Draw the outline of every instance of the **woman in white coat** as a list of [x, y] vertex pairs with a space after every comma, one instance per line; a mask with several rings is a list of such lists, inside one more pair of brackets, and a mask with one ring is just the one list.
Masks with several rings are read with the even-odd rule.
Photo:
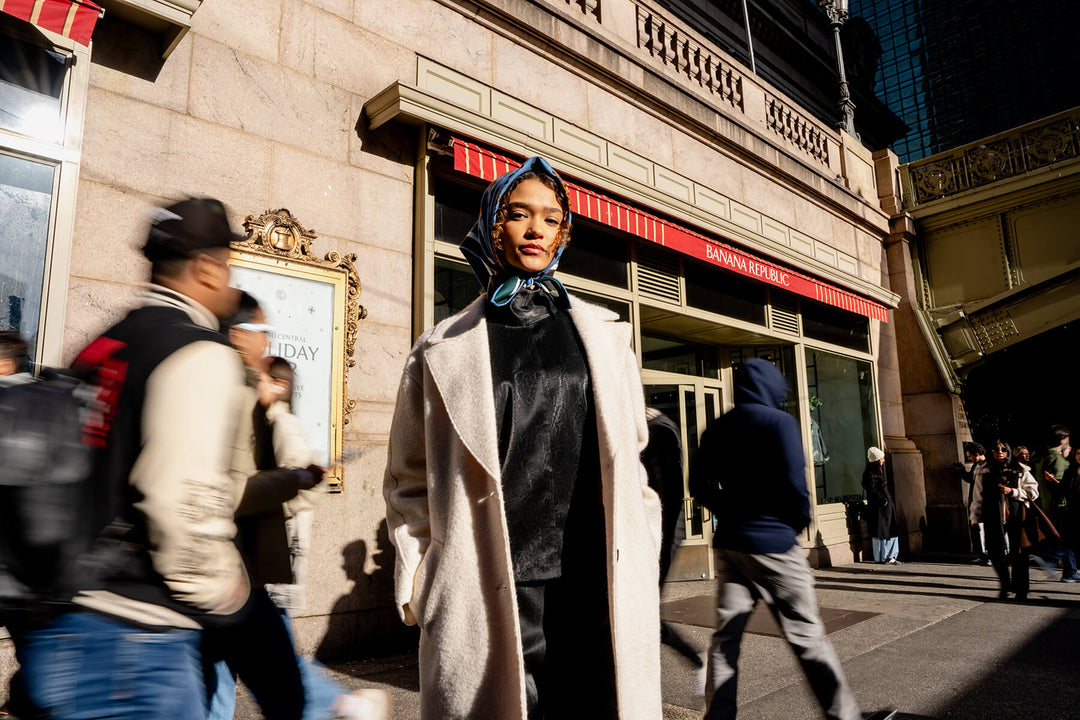
[[497, 718], [504, 720], [571, 717], [656, 719], [661, 718], [658, 602], [659, 500], [648, 484], [639, 458], [648, 438], [640, 379], [628, 327], [607, 311], [570, 297], [552, 275], [570, 234], [570, 211], [564, 184], [545, 160], [531, 157], [522, 167], [497, 179], [484, 193], [479, 219], [461, 247], [485, 291], [475, 302], [420, 337], [404, 369], [391, 432], [384, 488], [390, 537], [397, 550], [395, 577], [397, 605], [405, 623], [420, 625], [420, 689], [423, 718]]

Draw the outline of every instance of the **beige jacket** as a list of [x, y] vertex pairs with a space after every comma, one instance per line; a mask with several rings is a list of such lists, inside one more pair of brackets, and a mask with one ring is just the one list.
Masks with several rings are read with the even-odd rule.
[[[199, 341], [179, 349], [156, 367], [147, 380], [142, 414], [143, 446], [128, 479], [142, 497], [135, 507], [146, 516], [152, 564], [175, 597], [209, 613], [228, 615], [238, 610], [247, 599], [249, 588], [244, 566], [233, 541], [236, 531], [229, 499], [229, 441], [243, 412], [235, 401], [242, 384], [241, 362], [233, 349], [219, 343]], [[150, 625], [198, 628], [196, 621], [171, 609], [126, 598], [107, 591], [87, 591], [75, 597], [76, 604]], [[143, 305], [175, 307], [184, 311], [196, 325], [216, 330], [219, 322], [208, 310], [191, 299], [181, 302], [175, 294], [150, 292], [143, 297]]]
[[[481, 298], [423, 335], [414, 346], [403, 373], [391, 432], [384, 486], [390, 537], [397, 550], [395, 581], [398, 610], [405, 623], [420, 625], [421, 716], [433, 720], [461, 718], [525, 720], [524, 668], [501, 482], [487, 330]], [[620, 717], [656, 720], [661, 717], [658, 569], [661, 512], [658, 497], [649, 487], [639, 457], [647, 441], [643, 394], [636, 359], [630, 347], [630, 328], [610, 312], [575, 299], [570, 315], [581, 338], [591, 374], [598, 429], [608, 552], [608, 587]]]
[[[991, 470], [987, 462], [976, 466], [973, 475], [972, 499], [969, 508], [969, 524], [974, 525], [982, 521], [983, 514], [982, 510], [984, 501], [983, 492], [984, 476]], [[1028, 466], [1020, 463], [1022, 471], [1016, 495], [1018, 501], [1029, 502], [1039, 497], [1038, 485]], [[1006, 496], [999, 493], [996, 499], [1000, 504], [999, 517], [1005, 518]]]

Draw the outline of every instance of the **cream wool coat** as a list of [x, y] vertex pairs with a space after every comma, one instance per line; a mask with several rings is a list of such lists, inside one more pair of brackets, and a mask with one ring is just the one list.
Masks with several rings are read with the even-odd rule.
[[[420, 684], [422, 717], [428, 719], [526, 720], [524, 667], [501, 481], [488, 340], [482, 298], [421, 336], [405, 365], [392, 427], [384, 486], [390, 537], [396, 548], [395, 588], [398, 610], [405, 623], [420, 625]], [[608, 553], [608, 588], [620, 718], [654, 720], [662, 717], [660, 678], [658, 564], [661, 503], [649, 486], [639, 456], [647, 441], [643, 394], [636, 359], [630, 347], [630, 327], [608, 311], [575, 299], [570, 313], [585, 350], [595, 399]]]

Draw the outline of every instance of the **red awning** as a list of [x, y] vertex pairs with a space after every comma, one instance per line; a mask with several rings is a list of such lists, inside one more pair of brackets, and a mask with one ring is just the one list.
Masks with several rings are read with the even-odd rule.
[[89, 0], [0, 0], [0, 11], [42, 28], [69, 38], [82, 45], [88, 45], [96, 23], [103, 13], [102, 8]]
[[[613, 198], [571, 182], [567, 182], [572, 212], [595, 221], [733, 272], [814, 300], [888, 323], [888, 309], [883, 305], [833, 285], [753, 255], [746, 251], [650, 213], [627, 202]], [[455, 170], [489, 181], [520, 166], [521, 162], [456, 136], [453, 140]]]

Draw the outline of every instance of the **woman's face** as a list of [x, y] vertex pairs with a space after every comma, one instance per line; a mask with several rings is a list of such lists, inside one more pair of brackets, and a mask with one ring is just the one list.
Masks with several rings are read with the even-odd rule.
[[258, 400], [264, 407], [268, 407], [276, 401], [285, 396], [289, 389], [289, 384], [287, 380], [272, 377], [268, 372], [260, 371], [258, 378], [257, 388]]
[[1018, 450], [1016, 454], [1018, 459], [1022, 462], [1026, 464], [1030, 463], [1030, 453], [1027, 448], [1023, 448]]
[[537, 179], [529, 178], [519, 183], [507, 198], [507, 217], [502, 227], [501, 239], [505, 259], [509, 266], [527, 273], [536, 273], [545, 269], [551, 262], [559, 245], [558, 238], [564, 214], [561, 208], [555, 191]]
[[991, 452], [993, 457], [996, 461], [1000, 463], [1004, 463], [1008, 456], [1006, 449], [1002, 446], [999, 445], [992, 448]]

